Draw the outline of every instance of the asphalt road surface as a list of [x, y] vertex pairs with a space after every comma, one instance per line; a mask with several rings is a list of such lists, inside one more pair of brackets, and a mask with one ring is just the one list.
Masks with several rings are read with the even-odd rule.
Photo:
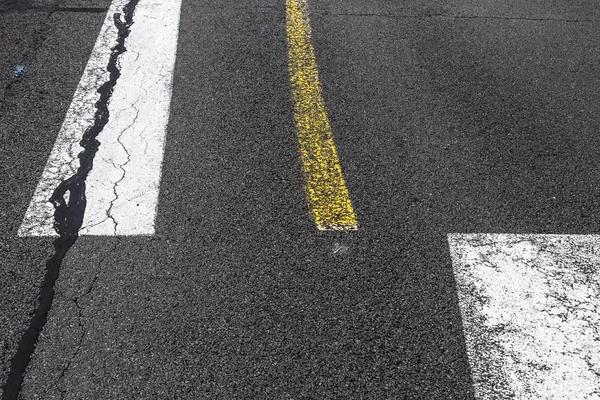
[[[21, 228], [65, 120], [106, 21], [113, 21], [110, 0], [0, 0], [0, 377], [3, 399], [516, 399], [600, 400], [600, 237], [593, 236], [600, 231], [600, 8], [596, 0], [369, 0], [183, 0], [172, 16], [158, 9], [168, 0], [126, 0], [104, 54], [120, 39], [124, 47], [108, 66], [121, 74], [103, 92], [117, 108], [117, 97], [129, 94], [154, 75], [173, 79], [153, 99], [146, 90], [135, 101], [158, 107], [124, 125], [133, 128], [152, 118], [143, 132], [162, 129], [156, 115], [164, 112], [165, 137], [149, 144], [157, 153], [121, 185], [124, 191], [151, 175], [161, 182], [139, 193], [150, 196], [147, 212], [126, 201], [120, 226], [142, 214], [150, 229], [137, 233], [78, 232], [84, 209], [74, 207], [74, 191], [55, 215], [71, 222], [58, 226], [60, 237], [22, 233]], [[358, 223], [319, 225], [319, 186], [330, 178], [310, 177], [324, 156], [328, 172], [340, 166], [343, 174], [333, 176], [353, 204], [346, 210]], [[93, 206], [92, 189], [113, 199], [113, 189], [93, 189], [105, 176], [98, 169], [111, 155], [111, 141], [99, 136], [98, 154], [80, 158], [92, 170], [73, 186], [88, 192], [84, 218], [109, 211]], [[335, 147], [317, 151], [327, 140], [319, 135], [315, 148], [303, 141], [303, 126], [333, 133]], [[142, 40], [153, 31], [173, 38], [173, 58], [158, 59], [169, 52], [166, 40]], [[107, 128], [125, 117], [111, 112]]]

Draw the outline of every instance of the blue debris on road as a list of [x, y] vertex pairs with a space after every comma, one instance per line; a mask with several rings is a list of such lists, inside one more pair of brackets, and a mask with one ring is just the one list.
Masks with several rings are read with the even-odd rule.
[[24, 76], [26, 71], [24, 65], [17, 65], [14, 72], [13, 73], [12, 77], [16, 79], [16, 78], [20, 78]]

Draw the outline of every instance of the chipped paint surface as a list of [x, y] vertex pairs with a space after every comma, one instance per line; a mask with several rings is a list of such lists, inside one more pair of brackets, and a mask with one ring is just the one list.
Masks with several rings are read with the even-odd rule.
[[468, 354], [478, 400], [518, 399], [523, 400], [555, 399], [600, 400], [600, 235], [520, 235], [498, 234], [449, 234], [448, 239], [456, 279]]
[[286, 25], [288, 45], [289, 67], [295, 119], [304, 174], [308, 205], [319, 230], [356, 230], [358, 224], [343, 175], [328, 117], [320, 83], [314, 49], [311, 42], [311, 33], [306, 0], [287, 0], [286, 15]]

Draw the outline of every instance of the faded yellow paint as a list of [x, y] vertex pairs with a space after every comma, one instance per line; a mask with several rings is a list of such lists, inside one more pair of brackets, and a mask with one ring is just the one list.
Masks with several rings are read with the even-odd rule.
[[288, 46], [289, 68], [294, 109], [294, 114], [305, 180], [308, 205], [313, 215], [318, 229], [323, 230], [357, 230], [358, 224], [342, 171], [329, 121], [320, 83], [314, 49], [311, 43], [311, 34], [306, 0], [286, 0], [286, 26]]

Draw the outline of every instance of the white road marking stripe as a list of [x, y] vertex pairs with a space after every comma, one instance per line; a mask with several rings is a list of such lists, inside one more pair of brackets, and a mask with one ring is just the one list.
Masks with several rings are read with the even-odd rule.
[[[125, 43], [126, 51], [119, 59], [120, 76], [109, 103], [110, 120], [98, 137], [101, 144], [94, 160], [94, 166], [86, 181], [87, 205], [81, 235], [153, 235], [164, 147], [171, 95], [173, 74], [176, 52], [181, 0], [141, 0], [136, 9], [130, 34]], [[54, 189], [65, 179], [72, 175], [78, 167], [79, 140], [87, 127], [93, 124], [98, 87], [109, 78], [106, 69], [111, 51], [118, 34], [113, 19], [114, 12], [121, 12], [128, 0], [113, 0], [52, 152], [19, 231], [19, 236], [54, 236], [53, 223], [54, 208], [48, 201]]]
[[95, 103], [101, 97], [96, 91], [103, 83], [109, 79], [109, 74], [106, 69], [111, 52], [111, 48], [115, 45], [118, 32], [113, 20], [114, 13], [122, 10], [128, 0], [113, 0], [101, 29], [98, 37], [64, 120], [40, 180], [18, 232], [19, 236], [50, 236], [55, 235], [53, 224], [54, 207], [48, 201], [56, 187], [64, 180], [75, 173], [79, 164], [76, 156], [82, 149], [79, 142], [85, 129], [94, 124]]
[[556, 400], [561, 399], [600, 400], [600, 235], [520, 235], [498, 234], [449, 234], [448, 238], [457, 284], [467, 348], [477, 399]]
[[120, 58], [121, 75], [115, 88], [109, 106], [111, 119], [98, 138], [101, 143], [93, 168], [87, 180], [87, 209], [81, 234], [96, 235], [154, 235], [154, 223], [158, 198], [162, 162], [171, 95], [173, 72], [176, 52], [181, 0], [141, 0], [136, 9], [133, 26], [126, 43], [127, 52]]

